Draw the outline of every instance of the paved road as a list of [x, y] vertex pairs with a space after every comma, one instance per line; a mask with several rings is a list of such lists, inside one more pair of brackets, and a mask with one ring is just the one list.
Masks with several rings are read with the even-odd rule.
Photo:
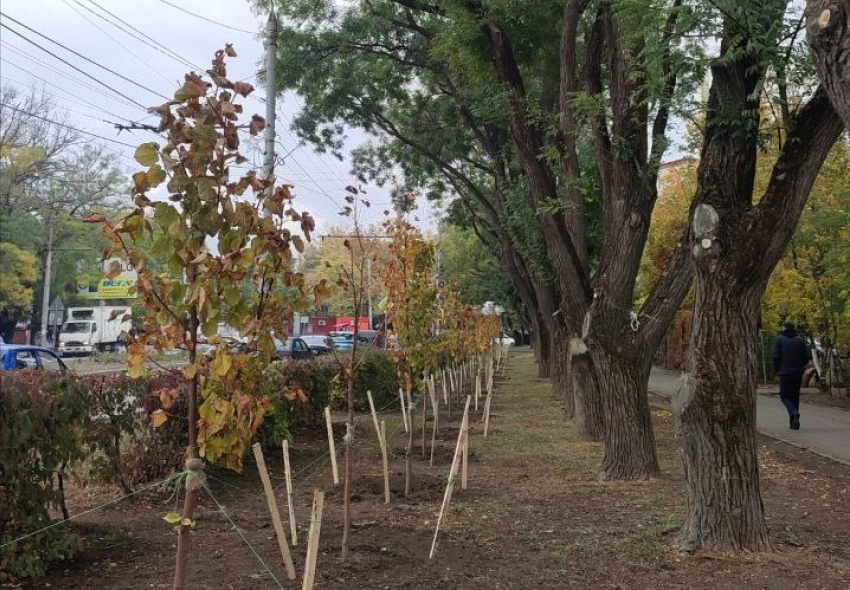
[[[759, 393], [757, 403], [757, 427], [760, 432], [771, 437], [845, 464], [850, 465], [850, 411], [837, 408], [818, 406], [806, 404], [804, 398], [801, 407], [801, 428], [798, 432], [790, 430], [788, 416], [778, 397]], [[650, 392], [669, 399], [678, 390], [680, 383], [680, 372], [653, 368], [649, 383]]]
[[[69, 368], [78, 375], [95, 375], [125, 372], [127, 368], [126, 362], [113, 363], [95, 362], [86, 357], [81, 357], [77, 358], [63, 358], [63, 360]], [[177, 368], [186, 364], [186, 361], [162, 361], [157, 365], [149, 364], [149, 369], [164, 368]]]

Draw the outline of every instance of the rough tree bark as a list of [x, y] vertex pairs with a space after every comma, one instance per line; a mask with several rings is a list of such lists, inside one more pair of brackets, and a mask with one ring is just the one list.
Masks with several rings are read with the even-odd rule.
[[616, 392], [616, 395], [601, 395], [603, 412], [605, 419], [605, 451], [600, 478], [604, 480], [629, 480], [646, 478], [656, 475], [659, 469], [655, 449], [655, 443], [647, 392], [647, 383], [651, 366], [641, 354], [632, 355], [625, 351], [615, 351], [614, 355], [623, 355], [616, 360], [603, 346], [590, 346], [590, 355], [601, 383], [600, 387], [603, 391]]
[[761, 294], [759, 289], [741, 287], [738, 277], [728, 276], [715, 272], [708, 276], [698, 272], [696, 292], [696, 309], [690, 366], [680, 393], [674, 397], [674, 409], [677, 419], [686, 482], [687, 518], [683, 531], [682, 549], [689, 551], [705, 548], [722, 550], [743, 549], [758, 551], [769, 549], [769, 544], [759, 483], [756, 431], [756, 343]]
[[570, 385], [572, 389], [572, 402], [578, 437], [583, 440], [600, 442], [604, 440], [605, 432], [605, 421], [602, 401], [601, 386], [598, 380], [598, 376], [589, 356], [576, 351], [576, 347], [583, 346], [578, 339], [573, 337], [568, 339], [568, 361], [570, 369]]
[[808, 0], [806, 5], [808, 38], [810, 50], [821, 83], [834, 108], [841, 117], [846, 127], [850, 129], [850, 0]]
[[789, 242], [822, 163], [843, 129], [839, 118], [820, 89], [789, 123], [788, 138], [780, 153], [767, 188], [757, 206], [752, 203], [758, 145], [759, 107], [757, 88], [763, 74], [758, 56], [740, 50], [750, 41], [731, 36], [720, 45], [723, 58], [712, 67], [713, 81], [709, 99], [705, 135], [690, 225], [696, 284], [694, 323], [686, 376], [673, 404], [686, 478], [687, 512], [682, 544], [683, 550], [766, 550], [769, 544], [759, 484], [755, 422], [757, 336], [759, 307], [768, 279]]

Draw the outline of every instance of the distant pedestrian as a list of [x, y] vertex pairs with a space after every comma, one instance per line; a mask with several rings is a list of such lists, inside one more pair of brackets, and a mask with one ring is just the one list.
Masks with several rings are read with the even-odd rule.
[[797, 334], [794, 324], [790, 322], [784, 322], [782, 331], [774, 342], [773, 353], [774, 368], [780, 380], [780, 397], [789, 414], [790, 428], [797, 431], [800, 427], [800, 416], [799, 405], [801, 384], [805, 368], [811, 358], [809, 347]]

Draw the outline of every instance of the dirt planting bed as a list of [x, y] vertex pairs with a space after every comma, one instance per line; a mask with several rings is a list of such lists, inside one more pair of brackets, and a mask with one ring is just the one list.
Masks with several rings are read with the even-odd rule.
[[[347, 564], [340, 560], [342, 488], [333, 486], [327, 459], [321, 460], [327, 446], [325, 430], [299, 436], [291, 444], [300, 541], [293, 554], [300, 573], [304, 560], [312, 489], [319, 487], [327, 491], [315, 588], [331, 590], [390, 589], [431, 590], [473, 588], [651, 590], [709, 589], [726, 590], [845, 590], [850, 587], [850, 474], [845, 467], [766, 441], [759, 452], [764, 496], [774, 551], [762, 554], [725, 555], [706, 553], [691, 555], [678, 552], [678, 528], [684, 512], [681, 466], [677, 453], [670, 414], [664, 409], [652, 410], [663, 473], [651, 481], [603, 484], [595, 477], [603, 449], [596, 443], [577, 442], [572, 427], [562, 422], [558, 404], [547, 382], [538, 379], [531, 355], [514, 354], [505, 380], [497, 380], [490, 434], [485, 440], [477, 415], [473, 417], [468, 491], [456, 487], [434, 561], [428, 555], [458, 432], [460, 413], [453, 409], [451, 422], [444, 415], [433, 467], [420, 454], [421, 429], [415, 435], [413, 495], [404, 499], [404, 434], [399, 416], [386, 416], [390, 442], [392, 504], [384, 504], [379, 447], [368, 415], [359, 418], [354, 465], [352, 555]], [[176, 505], [169, 490], [81, 517], [72, 523], [84, 541], [79, 556], [53, 569], [47, 577], [23, 587], [59, 589], [170, 589], [176, 534], [161, 518]], [[209, 486], [229, 516], [222, 514], [207, 495], [203, 496], [193, 537], [190, 572], [191, 588], [221, 590], [279, 588], [233, 528], [236, 524], [287, 589], [301, 586], [286, 579], [256, 468], [249, 462], [241, 475], [214, 471]], [[69, 495], [73, 514], [118, 496], [108, 490], [76, 489]], [[283, 484], [283, 468], [279, 450], [265, 450], [275, 487]], [[287, 531], [285, 489], [279, 486], [278, 501]]]

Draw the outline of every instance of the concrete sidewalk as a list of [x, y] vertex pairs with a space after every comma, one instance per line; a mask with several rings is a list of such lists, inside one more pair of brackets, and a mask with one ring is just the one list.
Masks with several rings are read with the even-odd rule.
[[[797, 431], [790, 430], [788, 415], [778, 396], [759, 394], [757, 401], [757, 429], [763, 434], [845, 464], [850, 465], [850, 411], [838, 408], [819, 406], [805, 403], [805, 398], [801, 402], [801, 429]], [[681, 383], [680, 372], [657, 368], [653, 368], [650, 376], [649, 391], [662, 397], [671, 398], [679, 388]]]

